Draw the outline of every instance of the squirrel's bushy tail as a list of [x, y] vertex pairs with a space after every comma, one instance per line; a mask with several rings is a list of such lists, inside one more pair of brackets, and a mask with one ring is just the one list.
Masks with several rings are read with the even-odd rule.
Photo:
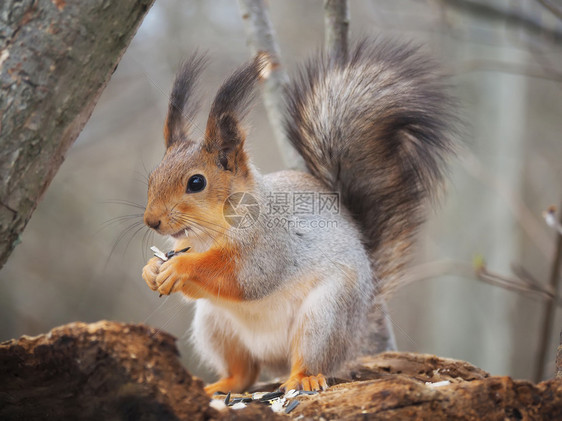
[[433, 61], [410, 44], [400, 45], [387, 41], [363, 41], [354, 48], [347, 59], [331, 59], [321, 56], [309, 62], [287, 89], [287, 107], [286, 128], [289, 139], [305, 160], [310, 172], [340, 194], [341, 204], [347, 208], [364, 233], [364, 242], [372, 257], [376, 278], [382, 282], [383, 289], [399, 277], [406, 262], [414, 235], [424, 218], [424, 205], [437, 191], [444, 177], [445, 161], [454, 149], [451, 134], [455, 120], [454, 101], [448, 96], [446, 86]]

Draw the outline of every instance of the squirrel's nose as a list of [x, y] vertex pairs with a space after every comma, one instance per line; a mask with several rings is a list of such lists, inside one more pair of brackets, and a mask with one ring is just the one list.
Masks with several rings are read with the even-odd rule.
[[157, 230], [161, 224], [161, 220], [152, 219], [148, 217], [145, 217], [145, 224], [151, 228], [155, 230]]

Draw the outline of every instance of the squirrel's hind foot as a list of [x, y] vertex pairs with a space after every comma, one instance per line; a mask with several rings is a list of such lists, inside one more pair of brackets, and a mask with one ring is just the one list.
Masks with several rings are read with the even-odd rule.
[[231, 392], [241, 392], [239, 385], [239, 381], [231, 377], [226, 377], [228, 378], [223, 378], [216, 382], [208, 385], [204, 387], [205, 392], [210, 396], [211, 396], [218, 392], [226, 393]]

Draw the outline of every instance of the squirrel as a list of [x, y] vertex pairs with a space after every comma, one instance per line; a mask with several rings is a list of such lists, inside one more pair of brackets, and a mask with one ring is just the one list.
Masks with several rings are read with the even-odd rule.
[[280, 389], [322, 390], [328, 387], [326, 379], [357, 354], [362, 339], [368, 332], [368, 317], [382, 286], [399, 281], [427, 206], [444, 183], [448, 159], [454, 152], [454, 102], [435, 62], [420, 51], [420, 47], [386, 40], [363, 40], [354, 46], [347, 57], [327, 57], [321, 53], [307, 64], [285, 89], [286, 110], [284, 125], [289, 141], [305, 160], [308, 172], [288, 170], [263, 175], [252, 165], [245, 148], [244, 121], [260, 80], [266, 78], [273, 62], [264, 52], [234, 72], [219, 89], [210, 110], [204, 134], [197, 139], [193, 119], [198, 107], [193, 95], [207, 59], [197, 53], [183, 63], [173, 85], [164, 132], [166, 152], [161, 162], [150, 175], [144, 221], [148, 227], [174, 240], [175, 255], [166, 261], [153, 256], [143, 270], [143, 277], [151, 289], [165, 295], [178, 291], [196, 302], [191, 336], [197, 353], [221, 376], [218, 381], [205, 387], [207, 394], [245, 391], [254, 383], [262, 367], [285, 370], [290, 374]]

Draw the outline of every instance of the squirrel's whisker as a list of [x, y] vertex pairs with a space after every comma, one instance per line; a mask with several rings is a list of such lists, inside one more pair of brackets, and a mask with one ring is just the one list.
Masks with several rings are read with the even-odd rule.
[[[178, 217], [181, 222], [185, 222], [195, 224], [199, 224], [200, 228], [204, 228], [206, 230], [210, 230], [216, 233], [232, 239], [233, 237], [229, 234], [227, 229], [222, 228], [222, 230], [216, 229], [203, 224], [211, 223], [211, 222], [200, 219], [196, 219], [191, 216], [187, 216], [183, 215]], [[218, 224], [213, 224], [216, 225]]]
[[140, 229], [144, 228], [144, 223], [141, 221], [135, 221], [121, 231], [114, 243], [106, 259], [104, 266], [104, 271], [107, 266], [119, 244], [124, 239], [127, 234], [136, 229], [135, 234]]
[[102, 224], [102, 228], [106, 228], [106, 227], [116, 223], [122, 223], [127, 221], [131, 219], [134, 219], [141, 218], [142, 220], [143, 214], [130, 214], [128, 215], [124, 215], [115, 217], [105, 221]]
[[[195, 224], [193, 224], [192, 229], [193, 234], [198, 238], [201, 243], [204, 243], [204, 240], [201, 236], [194, 228], [197, 228], [202, 231], [206, 234], [209, 235], [208, 233], [207, 233], [198, 226]], [[213, 240], [215, 239], [211, 237]]]
[[109, 200], [102, 203], [109, 204], [117, 204], [121, 205], [128, 206], [140, 209], [144, 211], [146, 207], [140, 204], [133, 202], [125, 200]]
[[224, 229], [224, 226], [221, 225], [205, 219], [194, 217], [196, 216], [190, 215], [181, 215], [180, 213], [180, 216], [189, 218], [193, 220], [200, 221], [207, 223], [207, 224], [215, 226], [219, 228]]

